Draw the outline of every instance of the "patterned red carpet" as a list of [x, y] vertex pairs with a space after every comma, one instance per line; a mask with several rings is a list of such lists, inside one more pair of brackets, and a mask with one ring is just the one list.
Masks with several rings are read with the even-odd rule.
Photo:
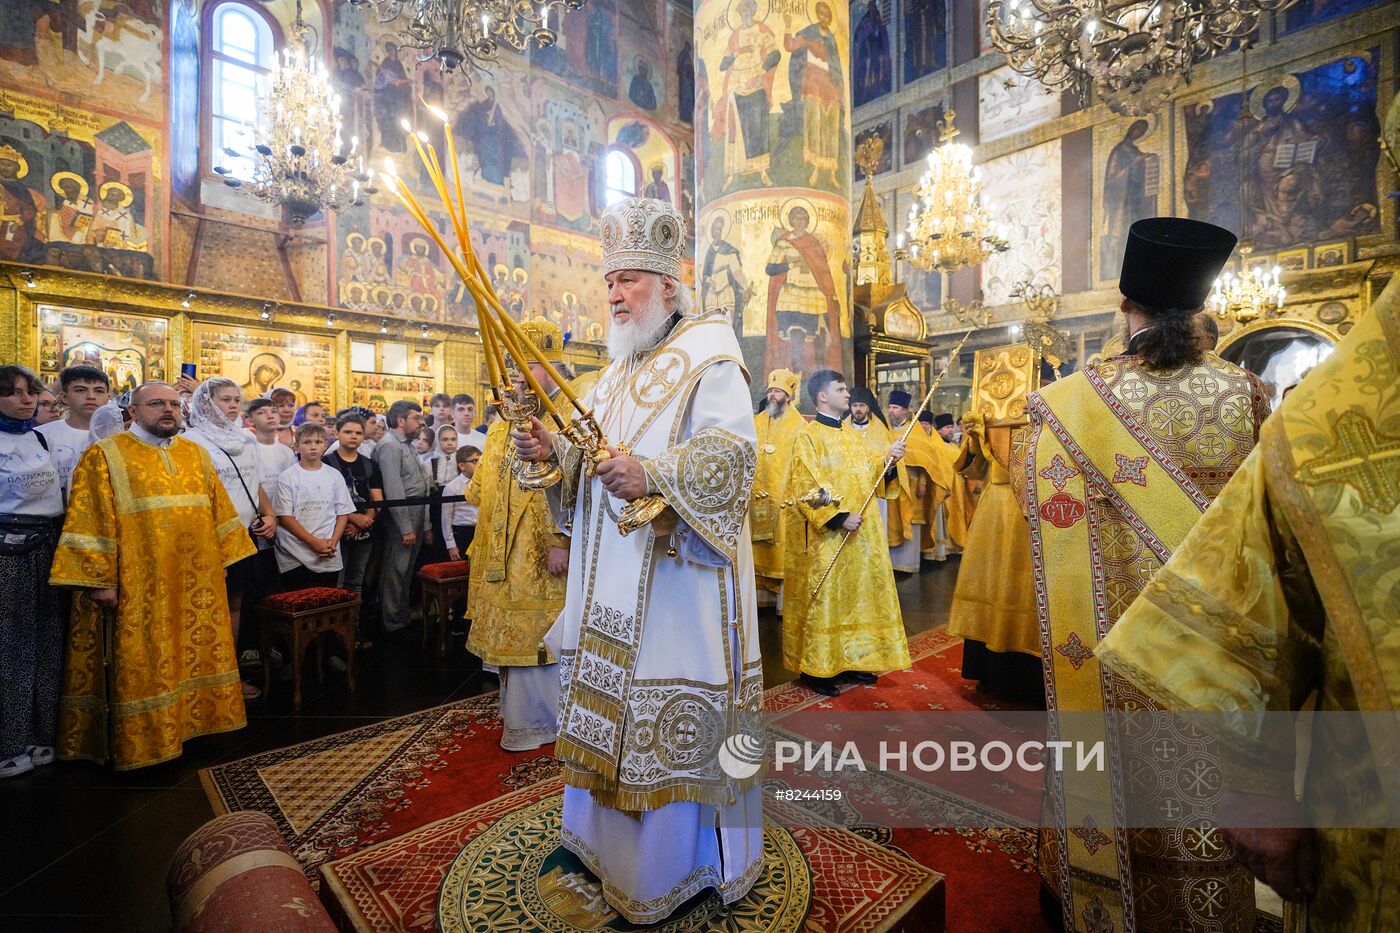
[[[496, 694], [489, 694], [208, 769], [201, 776], [216, 810], [255, 809], [274, 818], [314, 883], [321, 865], [456, 816], [506, 794], [558, 777], [558, 763], [543, 751], [520, 756], [500, 751]], [[1032, 931], [1046, 929], [1038, 913], [1033, 829], [948, 830], [894, 829], [869, 822], [854, 797], [824, 805], [819, 814], [946, 876], [948, 930], [957, 931]], [[874, 688], [854, 688], [829, 701], [793, 683], [770, 690], [766, 702], [771, 713], [895, 709], [969, 710], [1001, 707], [959, 678], [961, 645], [939, 629], [911, 638], [912, 670], [883, 676]], [[920, 806], [959, 807], [958, 800], [934, 799], [920, 788], [904, 788]], [[447, 837], [435, 832], [433, 838], [451, 848], [453, 828]]]

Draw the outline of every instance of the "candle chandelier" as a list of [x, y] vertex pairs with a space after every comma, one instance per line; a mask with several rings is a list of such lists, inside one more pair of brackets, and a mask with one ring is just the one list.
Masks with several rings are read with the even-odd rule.
[[927, 157], [928, 168], [914, 190], [915, 200], [909, 211], [906, 229], [909, 259], [922, 269], [948, 272], [980, 263], [993, 253], [1006, 251], [1010, 246], [1000, 231], [993, 231], [987, 206], [982, 202], [981, 169], [972, 164], [972, 149], [965, 144], [952, 142], [959, 132], [954, 125], [955, 111], [947, 110], [939, 124], [941, 145], [931, 150]]
[[[249, 132], [253, 164], [251, 181], [246, 182], [235, 176], [233, 169], [221, 166], [213, 167], [229, 187], [243, 189], [258, 199], [283, 206], [289, 225], [300, 228], [309, 217], [325, 209], [337, 210], [362, 203], [361, 193], [374, 193], [361, 156], [353, 166], [359, 139], [352, 137], [348, 147], [342, 139], [341, 101], [323, 64], [308, 52], [309, 27], [301, 20], [301, 0], [297, 0], [294, 32], [302, 48], [284, 48], [274, 61], [268, 93], [259, 101], [259, 119]], [[236, 149], [225, 148], [223, 153], [235, 160], [246, 157]]]
[[1281, 309], [1286, 301], [1287, 291], [1281, 280], [1281, 268], [1276, 265], [1270, 269], [1262, 265], [1250, 267], [1249, 262], [1252, 246], [1247, 243], [1240, 245], [1240, 271], [1238, 275], [1228, 269], [1224, 270], [1217, 279], [1207, 300], [1206, 308], [1224, 319], [1233, 318], [1241, 325], [1251, 323], [1270, 311]]
[[559, 37], [548, 25], [551, 8], [561, 7], [566, 11], [578, 11], [586, 0], [348, 0], [352, 5], [369, 9], [383, 23], [395, 23], [401, 46], [418, 50], [422, 61], [436, 60], [443, 70], [452, 71], [464, 65], [481, 71], [494, 60], [502, 43], [521, 52], [532, 45], [542, 48], [554, 45]]
[[1139, 116], [1159, 108], [1182, 82], [1189, 82], [1192, 65], [1237, 45], [1245, 47], [1264, 15], [1290, 8], [1298, 0], [990, 0], [986, 20], [992, 45], [1007, 56], [1012, 68], [1056, 91], [1073, 88], [1086, 103], [1092, 87], [1116, 113]]

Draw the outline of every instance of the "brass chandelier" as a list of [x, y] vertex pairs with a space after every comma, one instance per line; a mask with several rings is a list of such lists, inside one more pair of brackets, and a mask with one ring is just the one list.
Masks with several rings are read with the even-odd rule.
[[1009, 244], [1001, 233], [993, 230], [987, 206], [983, 203], [980, 168], [972, 165], [972, 149], [965, 144], [952, 142], [959, 132], [954, 126], [955, 111], [947, 110], [939, 124], [941, 145], [931, 150], [927, 157], [928, 168], [914, 189], [915, 200], [909, 212], [906, 228], [909, 260], [924, 270], [949, 272], [984, 261], [991, 253], [1007, 251]]
[[[364, 169], [362, 156], [356, 166], [352, 166], [359, 140], [353, 136], [347, 146], [342, 137], [341, 101], [323, 64], [310, 54], [308, 39], [310, 31], [301, 18], [301, 0], [297, 0], [294, 30], [301, 47], [284, 48], [274, 62], [268, 92], [259, 102], [259, 120], [249, 131], [253, 159], [252, 179], [246, 183], [235, 176], [233, 169], [217, 166], [213, 169], [229, 187], [245, 190], [260, 200], [282, 206], [290, 226], [301, 227], [310, 216], [326, 209], [337, 210], [362, 203], [361, 194], [373, 193], [370, 174]], [[245, 156], [233, 148], [224, 148], [224, 154], [236, 160]]]
[[559, 37], [549, 26], [549, 14], [554, 7], [561, 7], [566, 11], [578, 11], [586, 0], [348, 0], [352, 5], [369, 9], [383, 23], [396, 23], [400, 45], [418, 50], [422, 61], [436, 60], [444, 71], [453, 71], [464, 65], [482, 71], [492, 62], [503, 43], [520, 52], [533, 45], [542, 48], [554, 45]]
[[1264, 15], [1291, 7], [1298, 0], [990, 0], [987, 14], [990, 43], [1006, 55], [1012, 68], [1056, 91], [1073, 88], [1086, 103], [1092, 87], [1116, 113], [1139, 116], [1159, 108], [1182, 82], [1188, 82], [1193, 64], [1236, 46], [1245, 47]]
[[1240, 272], [1236, 274], [1227, 268], [1217, 277], [1205, 307], [1224, 320], [1232, 317], [1241, 325], [1251, 323], [1265, 314], [1282, 308], [1286, 300], [1287, 290], [1281, 282], [1281, 268], [1276, 265], [1270, 269], [1262, 265], [1251, 267], [1248, 262], [1253, 247], [1246, 243], [1240, 245]]

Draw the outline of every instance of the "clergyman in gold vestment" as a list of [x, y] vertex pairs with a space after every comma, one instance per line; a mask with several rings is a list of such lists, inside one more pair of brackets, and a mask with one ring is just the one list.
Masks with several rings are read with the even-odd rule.
[[[1287, 398], [1261, 431], [1260, 443], [1172, 557], [1095, 651], [1102, 661], [1169, 709], [1229, 712], [1217, 741], [1228, 784], [1226, 813], [1294, 811], [1295, 731], [1286, 712], [1314, 707], [1326, 713], [1400, 710], [1400, 422], [1400, 282], [1392, 280], [1373, 308]], [[1342, 815], [1342, 808], [1382, 798], [1386, 781], [1394, 794], [1397, 750], [1380, 729], [1368, 755], [1335, 743], [1336, 728], [1314, 731], [1300, 806], [1318, 830], [1262, 830], [1234, 834], [1245, 864], [1286, 898], [1301, 903], [1308, 933], [1400, 930], [1400, 831]], [[1259, 711], [1280, 712], [1251, 729]], [[1316, 867], [1313, 877], [1298, 874], [1297, 865]], [[1297, 858], [1304, 847], [1313, 850], [1311, 860]]]
[[[892, 473], [879, 478], [887, 453], [903, 456], [902, 444], [878, 453], [841, 419], [849, 407], [849, 391], [839, 373], [825, 369], [808, 377], [807, 393], [818, 415], [802, 429], [795, 443], [787, 488], [791, 506], [784, 511], [787, 527], [783, 649], [786, 668], [801, 673], [806, 686], [830, 697], [839, 692], [834, 679], [844, 674], [858, 683], [873, 683], [877, 671], [908, 668], [911, 663], [891, 565], [886, 532], [874, 507], [856, 516], [876, 479], [881, 479], [880, 494], [889, 495], [897, 482]], [[848, 531], [854, 532], [814, 599], [811, 594]], [[820, 488], [841, 501], [814, 505], [807, 493]]]
[[[562, 610], [566, 591], [569, 539], [554, 523], [543, 491], [521, 489], [512, 473], [515, 460], [509, 423], [501, 419], [490, 427], [481, 461], [465, 493], [468, 502], [479, 506], [477, 529], [471, 547], [471, 625], [466, 643], [469, 651], [498, 668], [503, 729], [500, 744], [506, 751], [529, 751], [554, 741], [556, 736], [559, 683], [555, 659], [546, 649], [543, 637]], [[535, 319], [521, 325], [541, 352], [556, 366], [563, 364], [563, 337], [558, 324]], [[547, 392], [558, 393], [544, 366], [532, 362], [532, 375]], [[515, 373], [517, 386], [526, 383], [523, 374]]]
[[[912, 573], [920, 570], [917, 545], [914, 540], [912, 485], [903, 458], [895, 466], [895, 481], [890, 485], [888, 497], [881, 497], [879, 504], [880, 515], [885, 526], [892, 567], [899, 572]], [[902, 432], [892, 431], [872, 391], [862, 386], [850, 389], [850, 416], [846, 427], [855, 431], [881, 460]]]
[[964, 639], [962, 677], [979, 682], [979, 690], [1035, 706], [1044, 706], [1039, 625], [1032, 575], [1030, 541], [1024, 513], [1012, 489], [1012, 477], [1008, 471], [1014, 426], [988, 425], [980, 412], [968, 413], [961, 450], [956, 465], [960, 474], [984, 483], [983, 491], [967, 535], [949, 615], [948, 634]]
[[[1129, 337], [1127, 354], [1089, 367], [1028, 397], [1029, 438], [1012, 470], [1024, 472], [1047, 699], [1060, 740], [1108, 741], [1111, 765], [1103, 770], [1049, 772], [1046, 819], [1040, 845], [1040, 873], [1062, 908], [1067, 931], [1179, 930], [1206, 933], [1249, 933], [1255, 920], [1252, 880], [1215, 827], [1219, 770], [1210, 738], [1177, 729], [1158, 716], [1132, 735], [1104, 731], [1104, 712], [1156, 709], [1148, 698], [1121, 677], [1105, 676], [1092, 651], [1170, 555], [1253, 447], [1268, 408], [1262, 386], [1253, 375], [1203, 350], [1195, 317], [1234, 246], [1235, 236], [1210, 224], [1175, 218], [1151, 218], [1131, 226], [1119, 285]], [[1162, 821], [1154, 828], [1127, 829], [1124, 799], [1150, 796]], [[1178, 761], [1196, 762], [1204, 771], [1193, 792], [1173, 768]]]
[[753, 490], [750, 514], [756, 581], [759, 590], [775, 593], [780, 591], [784, 576], [784, 526], [780, 506], [784, 496], [793, 443], [805, 422], [796, 405], [800, 376], [786, 369], [775, 369], [769, 376], [763, 405], [754, 420], [758, 440], [757, 469]]
[[[178, 393], [164, 383], [149, 383], [132, 393], [132, 428], [98, 442], [87, 450], [73, 473], [70, 502], [51, 572], [51, 584], [84, 590], [74, 600], [63, 676], [57, 757], [112, 762], [117, 770], [138, 768], [179, 757], [185, 739], [241, 728], [246, 722], [224, 579], [224, 568], [254, 553], [255, 547], [202, 446], [177, 436], [181, 420]], [[100, 603], [114, 606], [105, 621]], [[104, 650], [112, 665], [104, 667]]]

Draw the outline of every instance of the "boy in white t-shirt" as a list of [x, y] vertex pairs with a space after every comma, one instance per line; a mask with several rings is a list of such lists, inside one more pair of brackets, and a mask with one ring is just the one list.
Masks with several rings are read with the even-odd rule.
[[66, 407], [65, 417], [36, 427], [47, 442], [59, 475], [65, 498], [70, 488], [71, 476], [76, 464], [90, 444], [90, 426], [92, 415], [110, 398], [110, 383], [107, 375], [100, 368], [86, 364], [75, 364], [64, 369], [60, 375], [59, 401]]
[[296, 430], [297, 463], [283, 472], [277, 481], [274, 504], [279, 520], [276, 548], [282, 588], [288, 590], [320, 586], [335, 587], [342, 564], [339, 544], [354, 506], [344, 481], [339, 472], [324, 467], [320, 459], [326, 447], [326, 431], [322, 425], [303, 424]]
[[278, 479], [285, 470], [296, 462], [296, 456], [292, 449], [278, 441], [278, 431], [280, 424], [280, 414], [275, 403], [270, 398], [257, 398], [247, 404], [246, 413], [256, 439], [255, 451], [259, 461], [259, 481], [270, 494]]

